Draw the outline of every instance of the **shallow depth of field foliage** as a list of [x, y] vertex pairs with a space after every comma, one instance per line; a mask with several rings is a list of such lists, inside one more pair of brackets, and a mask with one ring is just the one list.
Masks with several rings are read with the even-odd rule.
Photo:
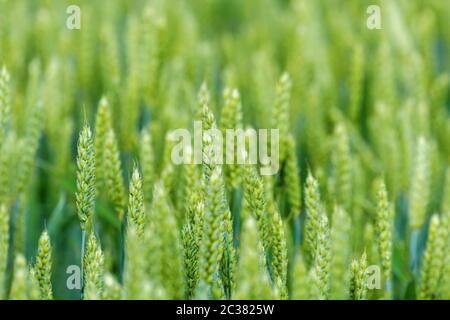
[[[450, 2], [443, 0], [196, 0], [100, 1], [0, 0], [0, 296], [6, 299], [450, 299], [449, 223], [450, 215], [450, 97], [449, 92]], [[201, 120], [204, 128], [279, 128], [280, 171], [274, 176], [261, 176], [256, 165], [175, 165], [171, 160], [171, 129], [192, 128], [194, 120]], [[366, 28], [367, 6], [374, 4], [381, 6], [381, 31]], [[66, 28], [67, 6], [74, 4], [81, 8], [81, 30]], [[68, 288], [76, 283], [76, 266], [82, 267], [82, 290]], [[210, 158], [209, 139], [204, 136], [204, 154]]]

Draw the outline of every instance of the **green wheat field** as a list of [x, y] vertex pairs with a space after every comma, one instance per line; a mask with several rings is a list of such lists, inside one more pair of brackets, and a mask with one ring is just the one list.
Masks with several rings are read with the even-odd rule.
[[[0, 0], [0, 299], [354, 299], [450, 299], [450, 36], [450, 2], [445, 0], [109, 0]], [[174, 164], [172, 130], [183, 128], [192, 131], [194, 120], [209, 129], [278, 129], [279, 169], [275, 175], [260, 175], [259, 164]], [[208, 136], [203, 134], [203, 156], [212, 157]], [[371, 28], [368, 20], [377, 18], [372, 7], [378, 8], [380, 28]]]

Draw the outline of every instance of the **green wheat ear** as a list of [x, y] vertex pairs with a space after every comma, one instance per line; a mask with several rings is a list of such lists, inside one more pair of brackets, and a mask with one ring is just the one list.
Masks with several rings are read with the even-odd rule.
[[9, 219], [10, 221], [9, 212], [6, 206], [2, 204], [0, 207], [0, 299], [6, 299], [6, 273], [8, 252], [9, 242]]
[[306, 249], [308, 253], [309, 261], [311, 261], [314, 259], [316, 251], [316, 247], [317, 231], [319, 227], [320, 217], [323, 213], [322, 212], [322, 205], [320, 199], [319, 186], [317, 180], [309, 173], [306, 181], [305, 190], [306, 219], [305, 224], [305, 243]]
[[122, 298], [127, 299], [141, 299], [145, 298], [146, 292], [144, 291], [146, 278], [145, 271], [145, 257], [143, 254], [144, 243], [142, 238], [138, 234], [138, 229], [136, 224], [128, 219], [125, 243], [125, 255], [126, 253], [123, 279]]
[[10, 114], [10, 76], [5, 66], [3, 66], [0, 71], [0, 148], [2, 147], [4, 140], [6, 132], [7, 123], [9, 122]]
[[39, 240], [38, 251], [34, 268], [35, 277], [39, 285], [41, 299], [48, 300], [53, 299], [52, 285], [51, 281], [52, 269], [52, 251], [50, 239], [46, 230], [41, 235]]
[[419, 291], [419, 299], [425, 300], [437, 298], [439, 285], [441, 279], [446, 257], [446, 247], [448, 244], [447, 238], [448, 232], [448, 224], [445, 224], [445, 228], [442, 227], [441, 220], [437, 214], [435, 214], [431, 217], [426, 248], [423, 256], [421, 270], [421, 275]]
[[91, 226], [94, 212], [95, 200], [95, 159], [94, 148], [91, 131], [89, 126], [85, 125], [80, 134], [78, 142], [77, 171], [77, 180], [76, 203], [79, 218], [82, 230], [85, 230]]
[[415, 162], [414, 171], [411, 184], [410, 197], [410, 224], [411, 228], [416, 229], [423, 225], [425, 219], [427, 206], [429, 201], [430, 187], [430, 172], [429, 151], [429, 147], [427, 141], [423, 136], [418, 139]]
[[122, 290], [120, 285], [113, 275], [108, 272], [107, 272], [104, 277], [104, 282], [103, 299], [108, 300], [120, 300], [121, 296], [121, 290]]
[[366, 253], [364, 252], [360, 260], [354, 259], [351, 264], [350, 287], [350, 300], [365, 300], [366, 296], [367, 288], [367, 273], [366, 275], [367, 262]]
[[35, 157], [38, 149], [39, 143], [39, 139], [41, 134], [43, 118], [43, 107], [41, 103], [36, 103], [38, 104], [32, 106], [32, 110], [30, 111], [30, 115], [27, 119], [26, 138], [25, 136], [24, 146], [25, 146], [22, 152], [21, 160], [20, 171], [18, 178], [17, 186], [18, 192], [24, 192], [29, 185], [30, 185], [35, 163]]
[[350, 79], [350, 83], [351, 91], [349, 112], [350, 116], [353, 121], [357, 121], [359, 117], [360, 113], [361, 106], [361, 102], [363, 95], [362, 89], [364, 72], [364, 51], [362, 45], [356, 45], [353, 50], [353, 59]]
[[84, 300], [97, 300], [101, 299], [103, 293], [104, 283], [103, 285], [104, 267], [104, 256], [100, 247], [100, 245], [93, 232], [91, 232], [89, 236], [87, 241], [85, 255], [83, 259], [84, 269]]
[[20, 253], [15, 257], [14, 268], [14, 275], [13, 280], [11, 285], [11, 289], [9, 298], [12, 300], [26, 300], [30, 298], [28, 293], [29, 291], [28, 283], [29, 279], [29, 275], [28, 271], [25, 257]]
[[291, 97], [292, 83], [289, 74], [285, 72], [281, 76], [277, 84], [276, 91], [276, 97], [275, 106], [272, 125], [274, 129], [279, 129], [280, 143], [279, 149], [280, 155], [280, 163], [283, 163], [285, 159], [288, 146], [286, 144], [286, 140], [290, 131], [289, 128], [290, 101]]
[[104, 186], [105, 182], [104, 154], [107, 133], [112, 127], [111, 113], [108, 101], [106, 97], [102, 97], [99, 102], [96, 116], [95, 129], [95, 146], [96, 168], [96, 179], [100, 190]]
[[[157, 284], [164, 288], [164, 294], [171, 299], [182, 299], [185, 291], [183, 287], [183, 279], [182, 266], [183, 264], [181, 252], [181, 242], [175, 214], [175, 210], [171, 204], [167, 191], [162, 181], [158, 181], [155, 187], [153, 204], [151, 212], [152, 216], [151, 220], [155, 227], [154, 234], [149, 234], [149, 238], [159, 243], [157, 250], [158, 260], [157, 278], [161, 282]], [[220, 222], [216, 225], [220, 228]]]
[[185, 282], [185, 286], [186, 290], [185, 295], [186, 299], [190, 299], [194, 296], [197, 285], [199, 281], [199, 268], [198, 264], [199, 254], [199, 242], [194, 232], [193, 227], [190, 223], [184, 225], [182, 232], [183, 256], [183, 261]]
[[300, 215], [301, 207], [300, 176], [298, 166], [298, 161], [296, 153], [296, 146], [294, 137], [289, 133], [286, 143], [287, 149], [286, 148], [285, 174], [286, 190], [290, 207], [289, 217], [295, 220]]
[[129, 188], [129, 201], [128, 212], [129, 216], [135, 224], [137, 228], [138, 236], [144, 237], [145, 219], [144, 198], [142, 184], [142, 180], [138, 169], [135, 164], [132, 175]]
[[[221, 115], [220, 127], [224, 138], [226, 137], [226, 131], [235, 129], [237, 130], [242, 129], [242, 109], [239, 91], [236, 89], [232, 89], [226, 88], [224, 91], [224, 104]], [[240, 174], [242, 170], [240, 165], [237, 162], [237, 150], [238, 152], [237, 144], [235, 144], [233, 149], [227, 147], [224, 139], [224, 145], [226, 149], [225, 159], [229, 158], [233, 158], [233, 163], [226, 165], [224, 170], [225, 182], [229, 190], [237, 188], [241, 180]]]
[[297, 300], [304, 300], [308, 298], [308, 291], [307, 272], [307, 268], [304, 259], [302, 255], [297, 253], [296, 255], [294, 268], [293, 272], [292, 287], [292, 299]]
[[152, 139], [149, 128], [144, 128], [141, 133], [140, 150], [140, 162], [142, 170], [143, 181], [144, 199], [146, 203], [150, 203], [152, 199], [153, 187], [155, 180], [155, 160], [154, 151], [152, 145]]
[[236, 273], [236, 290], [235, 299], [274, 299], [280, 296], [270, 284], [269, 275], [266, 268], [266, 260], [261, 238], [258, 234], [258, 229], [256, 220], [253, 215], [249, 215], [244, 222], [242, 233], [242, 237], [240, 246], [238, 266]]
[[120, 155], [116, 138], [113, 130], [109, 129], [106, 135], [104, 147], [104, 154], [103, 159], [104, 163], [103, 167], [105, 171], [105, 181], [108, 198], [111, 200], [115, 207], [119, 220], [121, 221], [123, 217], [126, 205], [126, 195], [122, 173]]
[[223, 222], [224, 226], [222, 249], [222, 258], [220, 262], [220, 273], [225, 290], [227, 298], [231, 298], [235, 285], [236, 254], [234, 245], [233, 240], [233, 236], [232, 215], [230, 210], [227, 206], [225, 209]]
[[216, 160], [218, 160], [215, 152], [214, 141], [213, 137], [207, 133], [208, 130], [212, 130], [217, 129], [216, 121], [214, 115], [210, 109], [209, 104], [209, 93], [207, 89], [205, 84], [203, 84], [200, 91], [199, 96], [200, 105], [201, 109], [201, 119], [203, 131], [202, 142], [202, 169], [204, 181], [207, 183], [210, 178], [211, 173], [217, 165]]
[[446, 170], [446, 174], [444, 190], [442, 208], [442, 212], [445, 214], [450, 214], [450, 165]]
[[319, 297], [317, 297], [321, 300], [329, 299], [330, 293], [330, 231], [328, 223], [328, 219], [325, 214], [321, 214], [316, 233], [317, 238], [316, 243], [316, 247], [314, 261], [314, 265], [316, 277], [316, 285], [318, 289]]
[[332, 217], [331, 240], [331, 251], [332, 255], [331, 266], [332, 264], [331, 273], [331, 279], [332, 297], [336, 299], [345, 299], [347, 296], [348, 286], [347, 284], [348, 268], [350, 258], [351, 244], [350, 240], [351, 224], [351, 219], [346, 211], [340, 207], [336, 206], [334, 209]]
[[[450, 253], [446, 250], [444, 261], [444, 265], [442, 269], [442, 277], [440, 282], [438, 295], [439, 299], [443, 299], [450, 300]], [[442, 221], [441, 222], [441, 231], [444, 237], [444, 243], [448, 249], [448, 247], [450, 244], [450, 211], [446, 211], [441, 217]]]
[[215, 278], [218, 271], [219, 262], [222, 257], [222, 237], [224, 228], [223, 224], [224, 214], [225, 214], [224, 191], [222, 179], [222, 172], [220, 166], [216, 166], [211, 173], [207, 187], [207, 197], [204, 224], [204, 234], [201, 249], [202, 271], [203, 278], [210, 287], [213, 287]]
[[335, 149], [334, 156], [335, 178], [335, 184], [336, 186], [335, 191], [338, 202], [341, 204], [346, 211], [351, 213], [352, 191], [352, 177], [351, 173], [352, 163], [349, 145], [349, 139], [347, 131], [343, 124], [338, 124], [335, 131]]
[[184, 270], [186, 286], [186, 298], [189, 299], [193, 298], [199, 281], [199, 254], [200, 244], [202, 240], [205, 209], [203, 199], [203, 195], [201, 190], [202, 186], [202, 182], [200, 178], [200, 171], [196, 165], [192, 164], [187, 164], [184, 168], [184, 180], [186, 184], [185, 194], [186, 204], [185, 209], [186, 215], [185, 224], [182, 230], [182, 236], [184, 259]]
[[268, 218], [267, 213], [265, 188], [262, 179], [258, 175], [255, 168], [251, 166], [246, 166], [244, 180], [245, 178], [244, 189], [244, 199], [249, 212], [255, 217], [258, 232], [262, 242], [261, 244], [263, 248], [265, 253], [267, 253], [269, 249], [270, 245], [269, 233], [267, 224]]
[[392, 209], [388, 201], [387, 191], [384, 182], [381, 182], [378, 190], [377, 199], [377, 211], [376, 209], [377, 216], [376, 225], [378, 236], [378, 246], [384, 273], [386, 281], [390, 281], [391, 275], [392, 240], [393, 226], [393, 214]]
[[288, 258], [286, 239], [284, 229], [283, 222], [279, 213], [275, 211], [272, 217], [272, 224], [273, 222], [271, 239], [272, 251], [272, 262], [273, 274], [275, 278], [275, 282], [279, 288], [280, 294], [281, 299], [288, 299], [287, 284]]

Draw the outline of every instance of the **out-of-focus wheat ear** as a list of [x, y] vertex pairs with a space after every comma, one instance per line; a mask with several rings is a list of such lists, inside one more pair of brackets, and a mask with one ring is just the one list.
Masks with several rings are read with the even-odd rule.
[[116, 138], [113, 130], [109, 129], [106, 136], [103, 160], [104, 162], [106, 188], [108, 197], [114, 205], [118, 216], [119, 221], [122, 221], [123, 216], [126, 209], [126, 196], [120, 158], [120, 154]]
[[347, 212], [351, 213], [352, 195], [352, 174], [351, 170], [352, 166], [352, 161], [350, 152], [349, 137], [346, 127], [342, 124], [338, 124], [335, 130], [335, 152], [333, 153], [334, 157], [335, 183], [335, 192], [338, 202]]
[[308, 290], [307, 285], [308, 287], [307, 276], [307, 270], [305, 262], [302, 255], [297, 252], [296, 254], [292, 277], [292, 299], [297, 300], [304, 300], [308, 298]]
[[104, 187], [105, 181], [104, 154], [107, 132], [112, 128], [112, 124], [110, 107], [108, 101], [107, 97], [102, 97], [99, 102], [97, 111], [96, 115], [95, 128], [95, 147], [96, 169], [96, 180], [98, 188], [98, 194], [103, 187]]
[[209, 109], [211, 100], [210, 93], [207, 85], [204, 81], [200, 88], [198, 95], [198, 107], [196, 116], [198, 119], [199, 117], [202, 122], [202, 130], [206, 130], [210, 129], [215, 120]]
[[121, 290], [122, 290], [120, 285], [114, 276], [108, 272], [107, 272], [104, 277], [104, 282], [103, 299], [108, 300], [120, 300], [121, 298]]
[[145, 269], [145, 257], [143, 253], [143, 239], [139, 238], [137, 227], [135, 223], [129, 220], [127, 226], [125, 244], [125, 256], [123, 280], [122, 293], [122, 299], [144, 299], [144, 284], [146, 280]]
[[420, 283], [418, 297], [423, 300], [437, 299], [438, 295], [439, 282], [441, 279], [445, 262], [448, 242], [447, 236], [448, 232], [447, 228], [442, 228], [441, 219], [436, 213], [431, 218], [429, 228], [426, 248], [422, 259], [421, 266]]
[[228, 190], [231, 190], [238, 187], [241, 181], [242, 166], [237, 163], [238, 158], [237, 154], [238, 150], [237, 144], [233, 142], [233, 148], [229, 148], [226, 144], [227, 130], [242, 130], [242, 109], [239, 91], [236, 89], [225, 88], [224, 93], [224, 105], [222, 109], [220, 122], [220, 126], [224, 140], [223, 143], [226, 151], [224, 155], [224, 163], [226, 163], [224, 174], [225, 178], [225, 183]]
[[152, 144], [152, 140], [149, 128], [144, 128], [141, 133], [140, 150], [140, 162], [142, 170], [143, 182], [144, 199], [147, 204], [151, 202], [152, 198], [153, 189], [155, 180], [155, 170], [156, 172], [155, 163], [155, 157], [153, 148]]
[[242, 230], [242, 238], [240, 243], [240, 247], [238, 265], [236, 272], [236, 291], [233, 298], [238, 299], [278, 299], [280, 294], [276, 291], [275, 286], [271, 286], [269, 274], [266, 267], [266, 260], [261, 238], [258, 234], [258, 229], [256, 220], [254, 215], [249, 215], [244, 222]]
[[350, 118], [354, 121], [358, 121], [360, 113], [361, 107], [361, 103], [363, 95], [363, 88], [364, 66], [364, 51], [362, 45], [356, 45], [353, 49], [353, 59], [351, 68], [350, 81], [350, 86], [351, 90], [350, 99], [349, 112]]
[[336, 206], [334, 209], [332, 217], [331, 240], [331, 263], [332, 267], [330, 271], [331, 273], [331, 297], [334, 299], [343, 299], [347, 298], [348, 288], [347, 280], [348, 276], [348, 266], [350, 262], [351, 238], [350, 240], [351, 224], [351, 220], [347, 212], [340, 207]]
[[392, 241], [394, 224], [393, 223], [393, 209], [389, 203], [388, 198], [386, 187], [383, 181], [379, 185], [377, 196], [377, 207], [376, 212], [377, 216], [376, 221], [376, 226], [378, 237], [378, 247], [385, 278], [386, 283], [390, 289], [391, 272], [392, 268]]
[[441, 215], [441, 219], [440, 232], [443, 239], [442, 243], [443, 243], [444, 256], [442, 259], [442, 264], [440, 261], [441, 267], [441, 278], [438, 285], [438, 290], [437, 299], [443, 299], [450, 300], [450, 251], [445, 249], [448, 248], [450, 244], [450, 211], [446, 211]]
[[39, 241], [38, 250], [34, 267], [35, 275], [37, 281], [39, 285], [41, 299], [46, 300], [53, 300], [53, 295], [51, 279], [52, 271], [52, 249], [49, 236], [46, 230], [41, 234]]
[[9, 211], [6, 206], [3, 203], [0, 207], [0, 299], [6, 299], [6, 274], [7, 262], [9, 243], [9, 225], [10, 215]]
[[292, 85], [291, 79], [288, 73], [284, 72], [281, 76], [277, 84], [276, 91], [276, 97], [273, 118], [272, 128], [279, 130], [280, 143], [279, 150], [280, 154], [279, 158], [281, 163], [285, 161], [287, 147], [286, 143], [290, 129], [289, 131], [290, 116], [289, 118], [290, 110], [290, 105]]
[[285, 176], [286, 190], [288, 196], [288, 200], [290, 207], [289, 217], [295, 220], [299, 217], [301, 209], [301, 204], [300, 177], [298, 165], [298, 161], [296, 151], [296, 146], [294, 137], [289, 133], [286, 143], [286, 153], [285, 168], [284, 172]]
[[411, 183], [411, 187], [409, 195], [410, 211], [409, 219], [411, 229], [417, 229], [423, 225], [425, 219], [427, 207], [429, 201], [430, 185], [430, 172], [429, 149], [428, 143], [425, 137], [421, 136], [418, 140], [416, 147], [414, 170]]
[[31, 107], [30, 115], [27, 120], [26, 134], [24, 142], [24, 148], [22, 152], [21, 158], [20, 169], [18, 176], [17, 188], [18, 192], [25, 192], [27, 187], [31, 184], [31, 182], [33, 175], [33, 171], [35, 168], [35, 159], [37, 151], [39, 146], [39, 142], [42, 131], [43, 115], [43, 107], [41, 102], [38, 102], [37, 104]]
[[[183, 268], [182, 245], [175, 215], [175, 210], [172, 205], [167, 191], [164, 187], [163, 181], [159, 180], [155, 186], [153, 206], [151, 212], [152, 215], [151, 222], [155, 227], [154, 234], [151, 236], [153, 240], [161, 244], [157, 250], [158, 258], [158, 271], [157, 277], [159, 282], [157, 285], [165, 290], [161, 293], [172, 299], [182, 299], [184, 296]], [[218, 227], [221, 227], [219, 222]]]
[[28, 278], [29, 276], [25, 257], [20, 253], [18, 253], [15, 258], [14, 267], [14, 272], [13, 279], [11, 285], [11, 290], [9, 295], [9, 299], [14, 300], [25, 300], [29, 299], [28, 294]]
[[6, 133], [7, 124], [8, 124], [10, 116], [10, 76], [8, 71], [4, 65], [0, 71], [0, 148], [2, 147]]
[[442, 210], [443, 214], [445, 214], [450, 215], [450, 165], [446, 170], [446, 175], [444, 189], [443, 199], [442, 206]]

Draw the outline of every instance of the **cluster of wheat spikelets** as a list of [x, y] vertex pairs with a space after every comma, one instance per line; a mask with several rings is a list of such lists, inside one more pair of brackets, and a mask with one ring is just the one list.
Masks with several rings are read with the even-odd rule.
[[[420, 1], [234, 0], [75, 1], [81, 12], [81, 30], [66, 28], [66, 4], [54, 1], [0, 0], [0, 299], [205, 299], [450, 299], [450, 222], [450, 127], [449, 98], [450, 6], [441, 0]], [[280, 168], [275, 176], [261, 176], [255, 165], [224, 164], [176, 165], [170, 160], [173, 143], [169, 138], [172, 129], [191, 128], [194, 120], [202, 121], [203, 129], [278, 128]], [[366, 29], [367, 6], [373, 2], [381, 7], [382, 30]], [[67, 287], [68, 267], [76, 265], [81, 268], [81, 288]], [[203, 156], [212, 157], [208, 136], [203, 136]]]

